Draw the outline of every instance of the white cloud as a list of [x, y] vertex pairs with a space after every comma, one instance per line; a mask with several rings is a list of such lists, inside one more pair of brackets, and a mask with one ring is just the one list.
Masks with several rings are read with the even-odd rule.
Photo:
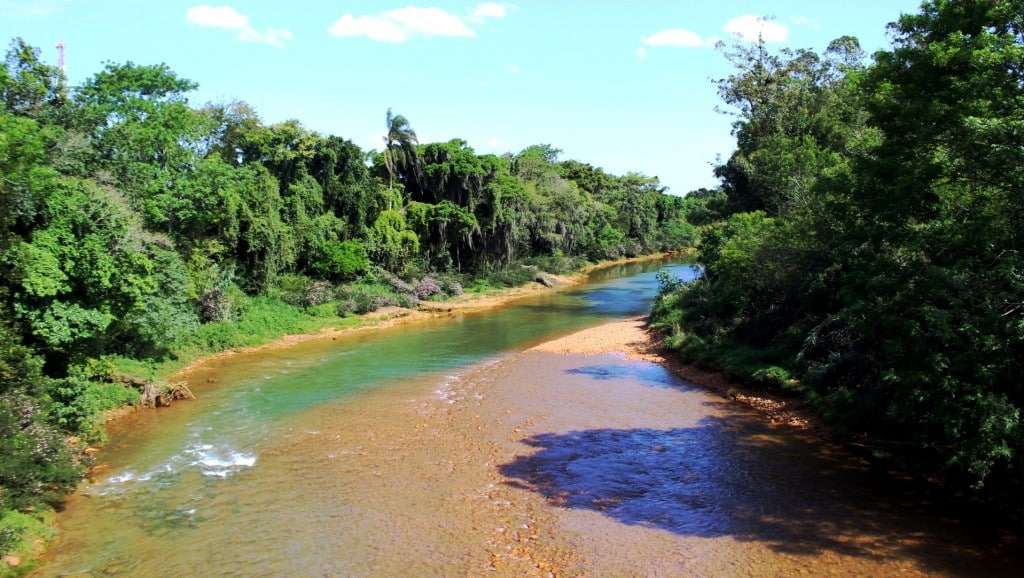
[[333, 36], [342, 38], [363, 37], [379, 42], [402, 43], [416, 36], [430, 37], [434, 36], [449, 37], [475, 37], [476, 33], [468, 26], [463, 18], [436, 7], [425, 8], [414, 6], [409, 6], [373, 15], [356, 16], [347, 13], [329, 27], [328, 32]]
[[685, 29], [677, 28], [675, 29], [668, 29], [657, 32], [643, 39], [643, 44], [650, 46], [700, 47], [704, 45], [704, 41], [699, 34]]
[[508, 15], [508, 9], [506, 5], [494, 2], [485, 2], [478, 5], [473, 11], [472, 16], [476, 21], [482, 21], [488, 18], [501, 19]]
[[422, 8], [414, 6], [404, 7], [381, 14], [386, 18], [390, 19], [412, 31], [428, 36], [471, 37], [475, 36], [475, 32], [469, 28], [461, 18], [437, 7]]
[[760, 37], [767, 43], [778, 43], [785, 42], [788, 38], [789, 31], [787, 27], [773, 20], [753, 15], [747, 14], [732, 19], [727, 22], [722, 30], [748, 42], [757, 42]]
[[263, 43], [274, 46], [283, 46], [285, 42], [293, 39], [293, 35], [289, 30], [270, 27], [261, 33], [251, 28], [246, 28], [239, 32], [238, 38], [245, 42]]
[[288, 29], [269, 27], [263, 31], [259, 31], [252, 26], [248, 17], [230, 6], [224, 5], [213, 6], [209, 5], [198, 5], [187, 9], [186, 18], [188, 22], [202, 27], [213, 28], [235, 31], [238, 39], [244, 42], [259, 43], [280, 47], [293, 38], [293, 34]]
[[400, 43], [406, 41], [408, 37], [405, 31], [392, 21], [376, 16], [365, 16], [355, 17], [350, 14], [345, 14], [328, 29], [329, 34], [343, 38], [363, 36], [378, 42]]
[[0, 13], [8, 16], [41, 17], [49, 16], [62, 10], [66, 5], [70, 3], [70, 0], [0, 0]]

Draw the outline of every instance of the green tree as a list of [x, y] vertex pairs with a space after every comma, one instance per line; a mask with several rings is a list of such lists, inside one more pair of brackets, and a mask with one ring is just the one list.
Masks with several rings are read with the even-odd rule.
[[408, 171], [413, 170], [417, 167], [418, 159], [416, 148], [418, 141], [417, 137], [408, 120], [403, 115], [394, 115], [389, 107], [386, 117], [386, 133], [383, 138], [385, 145], [382, 155], [388, 175], [388, 186], [391, 190], [397, 173], [401, 169]]

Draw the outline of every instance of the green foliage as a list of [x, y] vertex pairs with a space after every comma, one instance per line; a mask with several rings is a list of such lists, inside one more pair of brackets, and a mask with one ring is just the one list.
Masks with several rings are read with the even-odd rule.
[[400, 293], [387, 284], [379, 283], [362, 282], [339, 287], [337, 294], [338, 305], [337, 310], [339, 315], [346, 316], [352, 314], [365, 314], [384, 307], [396, 306], [409, 308], [415, 306], [415, 297], [406, 293]]
[[480, 271], [469, 287], [471, 291], [478, 292], [493, 288], [506, 288], [519, 286], [532, 281], [536, 275], [537, 269], [519, 264], [514, 264], [508, 267], [494, 267]]
[[121, 384], [86, 379], [79, 375], [73, 375], [65, 378], [53, 381], [48, 393], [54, 404], [51, 413], [51, 421], [63, 429], [83, 436], [89, 439], [96, 439], [102, 437], [102, 432], [97, 429], [104, 412], [123, 406], [134, 404], [139, 398], [138, 392]]
[[240, 304], [237, 318], [225, 321], [203, 324], [193, 333], [180, 341], [177, 347], [180, 355], [196, 355], [240, 347], [257, 345], [290, 334], [299, 334], [318, 330], [334, 322], [337, 318], [325, 317], [323, 309], [313, 308], [307, 309], [292, 305], [274, 297], [258, 296], [247, 298]]
[[[52, 526], [52, 512], [35, 512], [27, 513], [14, 510], [0, 511], [0, 554], [12, 553], [17, 555], [30, 554], [38, 548], [33, 543], [37, 540], [47, 540], [53, 537], [54, 533]], [[22, 571], [27, 572], [32, 569], [30, 560], [24, 560], [13, 575], [19, 575]]]
[[6, 324], [0, 324], [0, 518], [0, 553], [16, 548], [25, 530], [24, 524], [27, 520], [19, 515], [15, 510], [29, 509], [57, 502], [79, 479], [80, 469], [73, 458], [62, 434], [48, 418], [48, 409], [57, 405], [45, 396], [49, 381], [42, 373], [42, 362], [22, 345]]
[[0, 512], [43, 506], [71, 487], [81, 471], [64, 438], [100, 439], [100, 419], [106, 411], [138, 401], [138, 392], [117, 382], [111, 369], [96, 360], [116, 360], [118, 369], [150, 378], [204, 354], [353, 322], [338, 317], [391, 305], [415, 307], [415, 289], [430, 299], [461, 294], [463, 278], [482, 278], [485, 286], [503, 287], [532, 281], [535, 270], [518, 265], [524, 259], [552, 272], [573, 269], [586, 257], [626, 254], [689, 241], [680, 202], [663, 194], [655, 179], [634, 175], [618, 177], [576, 162], [570, 171], [550, 145], [533, 146], [510, 158], [478, 154], [463, 140], [420, 145], [408, 119], [389, 111], [383, 152], [368, 154], [347, 139], [313, 132], [294, 120], [266, 125], [244, 101], [195, 107], [188, 100], [196, 85], [162, 64], [109, 63], [75, 87], [68, 87], [61, 71], [41, 61], [39, 51], [16, 38], [0, 70], [0, 432]]
[[588, 262], [580, 256], [568, 256], [556, 251], [554, 255], [541, 255], [528, 258], [523, 261], [523, 264], [549, 273], [562, 274], [570, 273], [579, 270]]
[[317, 254], [313, 261], [311, 268], [313, 273], [334, 280], [345, 280], [352, 279], [365, 272], [370, 265], [365, 244], [356, 240], [349, 240], [345, 241], [328, 241], [318, 247]]
[[972, 500], [987, 500], [1016, 515], [1024, 514], [1018, 493], [1024, 485], [1024, 391], [1020, 387], [1024, 354], [1024, 219], [1024, 139], [1024, 85], [1019, 80], [1024, 47], [1020, 0], [931, 1], [892, 24], [893, 49], [877, 53], [873, 64], [865, 66], [855, 38], [836, 39], [823, 56], [804, 50], [769, 54], [763, 44], [732, 51], [737, 73], [718, 84], [724, 100], [736, 108], [737, 152], [716, 171], [722, 182], [722, 193], [704, 192], [686, 204], [690, 222], [702, 226], [700, 255], [705, 277], [687, 286], [667, 288], [655, 309], [655, 320], [688, 358], [721, 367], [747, 381], [801, 390], [841, 433], [867, 434], [920, 476], [941, 480], [953, 491]]

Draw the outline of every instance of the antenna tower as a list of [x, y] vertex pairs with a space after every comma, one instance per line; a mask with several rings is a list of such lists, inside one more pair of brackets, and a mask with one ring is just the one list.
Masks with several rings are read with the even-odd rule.
[[66, 72], [65, 67], [65, 45], [62, 41], [58, 41], [56, 47], [58, 55], [58, 66], [62, 71]]

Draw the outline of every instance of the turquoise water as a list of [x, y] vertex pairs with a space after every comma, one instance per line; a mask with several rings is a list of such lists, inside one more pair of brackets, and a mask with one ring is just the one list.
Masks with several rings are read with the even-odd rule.
[[444, 376], [462, 369], [601, 322], [645, 313], [657, 291], [656, 273], [663, 268], [686, 280], [698, 273], [692, 265], [649, 262], [619, 266], [595, 272], [587, 284], [576, 289], [529, 297], [504, 308], [353, 334], [333, 341], [308, 342], [287, 348], [239, 355], [222, 360], [195, 374], [192, 385], [199, 399], [158, 411], [140, 412], [119, 423], [99, 460], [109, 466], [72, 503], [62, 521], [63, 536], [58, 543], [54, 562], [43, 572], [76, 571], [80, 563], [85, 568], [103, 567], [132, 557], [132, 546], [124, 541], [99, 536], [155, 536], [199, 523], [195, 504], [202, 503], [209, 518], [230, 520], [230, 511], [208, 512], [222, 485], [239, 475], [260, 476], [260, 450], [280, 433], [277, 429], [301, 420], [302, 412], [357, 396], [361, 392], [431, 375]]

